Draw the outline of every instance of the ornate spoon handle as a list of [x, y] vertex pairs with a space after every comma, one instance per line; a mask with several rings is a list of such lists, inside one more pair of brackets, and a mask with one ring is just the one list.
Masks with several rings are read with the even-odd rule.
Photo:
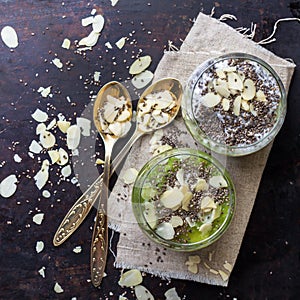
[[[59, 226], [55, 234], [53, 239], [53, 243], [55, 246], [59, 246], [71, 236], [81, 224], [88, 214], [95, 203], [96, 199], [99, 199], [101, 191], [102, 179], [102, 173], [73, 205], [67, 213], [63, 220]], [[138, 138], [145, 133], [137, 130], [136, 130], [124, 147], [118, 154], [113, 161], [112, 164], [111, 175], [115, 172], [117, 168], [125, 157], [131, 147]]]

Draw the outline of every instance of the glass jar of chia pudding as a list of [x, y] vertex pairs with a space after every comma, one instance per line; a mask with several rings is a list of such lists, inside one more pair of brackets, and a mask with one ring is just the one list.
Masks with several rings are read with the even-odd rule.
[[134, 184], [132, 195], [132, 206], [135, 217], [142, 231], [153, 241], [168, 248], [178, 251], [194, 251], [208, 246], [220, 238], [226, 230], [231, 222], [235, 208], [235, 189], [228, 173], [219, 162], [207, 154], [197, 150], [185, 148], [167, 150], [152, 158], [140, 171]]
[[282, 126], [286, 113], [286, 93], [283, 85], [278, 75], [266, 62], [257, 57], [243, 53], [233, 53], [206, 61], [195, 70], [188, 80], [184, 93], [182, 107], [183, 118], [188, 129], [194, 138], [204, 146], [216, 152], [230, 156], [241, 156], [253, 153], [268, 145], [275, 137]]

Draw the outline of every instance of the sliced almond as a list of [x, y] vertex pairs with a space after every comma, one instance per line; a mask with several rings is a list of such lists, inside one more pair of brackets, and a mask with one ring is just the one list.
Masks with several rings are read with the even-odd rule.
[[242, 99], [241, 104], [241, 108], [246, 111], [249, 111], [250, 110], [250, 106], [248, 102], [248, 101]]
[[119, 285], [123, 287], [130, 287], [138, 285], [141, 283], [142, 283], [143, 279], [140, 271], [136, 269], [133, 269], [121, 274], [120, 279], [118, 282]]
[[44, 247], [44, 242], [42, 241], [37, 241], [36, 244], [36, 252], [39, 253], [43, 251]]
[[229, 73], [237, 71], [236, 70], [236, 66], [228, 66], [226, 67], [225, 67], [221, 70], [223, 70], [223, 72]]
[[202, 198], [201, 203], [201, 210], [208, 209], [216, 209], [217, 207], [215, 203], [213, 198], [209, 196], [206, 196]]
[[59, 120], [58, 122], [57, 120], [57, 125], [61, 132], [66, 133], [68, 129], [71, 125], [72, 124], [68, 121], [63, 120]]
[[164, 223], [159, 224], [156, 229], [156, 233], [161, 237], [164, 239], [168, 240], [172, 240], [173, 239], [175, 235], [175, 231], [171, 223], [167, 222], [162, 222]]
[[38, 213], [34, 215], [33, 218], [32, 217], [34, 223], [38, 225], [41, 225], [43, 221], [44, 217], [44, 213]]
[[210, 185], [215, 188], [223, 188], [228, 186], [227, 182], [223, 176], [221, 175], [215, 175], [217, 176], [212, 176], [209, 180], [209, 185]]
[[141, 89], [147, 86], [152, 80], [154, 75], [151, 71], [147, 70], [144, 71], [136, 75], [132, 78], [132, 83], [135, 88], [140, 89]]
[[199, 255], [189, 255], [188, 260], [188, 261], [193, 263], [195, 264], [199, 264], [201, 261], [201, 259]]
[[184, 173], [183, 169], [179, 169], [176, 174], [176, 178], [180, 185], [183, 186], [185, 185], [184, 174]]
[[4, 26], [1, 31], [1, 36], [2, 40], [7, 47], [11, 48], [15, 48], [17, 47], [19, 43], [18, 42], [18, 36], [16, 31], [13, 27], [9, 26]]
[[199, 177], [194, 187], [195, 192], [204, 191], [208, 190], [209, 187], [206, 181], [204, 180], [206, 179], [200, 178]]
[[[94, 32], [99, 34], [102, 30], [104, 26], [105, 21], [103, 16], [101, 15], [97, 15], [93, 18], [92, 27], [92, 28]], [[88, 45], [86, 46], [90, 46], [92, 45]]]
[[230, 72], [229, 74], [228, 72], [228, 88], [231, 89], [241, 91], [243, 91], [244, 85], [243, 87], [243, 83], [241, 79], [238, 75], [238, 74], [234, 72]]
[[180, 205], [184, 197], [183, 193], [177, 188], [176, 187], [166, 191], [162, 194], [160, 198], [160, 202], [167, 208], [174, 209]]
[[242, 99], [241, 96], [237, 96], [234, 100], [233, 105], [233, 113], [237, 116], [241, 115], [240, 114], [241, 102]]
[[33, 153], [38, 154], [43, 150], [43, 148], [37, 141], [33, 140], [32, 141], [29, 147], [29, 151]]
[[192, 265], [188, 265], [188, 271], [194, 274], [197, 274], [198, 272], [198, 265], [196, 264], [190, 264]]
[[81, 25], [85, 27], [92, 24], [94, 20], [94, 17], [92, 16], [91, 16], [81, 19]]
[[216, 73], [218, 78], [222, 79], [226, 79], [226, 74], [223, 69], [216, 69]]
[[139, 58], [133, 62], [129, 69], [129, 73], [133, 75], [135, 75], [140, 73], [145, 70], [146, 70], [151, 63], [152, 59], [149, 55], [147, 55]]
[[10, 197], [16, 192], [17, 188], [17, 183], [18, 181], [16, 175], [12, 174], [3, 179], [0, 184], [0, 195], [5, 198], [9, 198]]
[[53, 289], [54, 289], [55, 292], [59, 294], [64, 292], [64, 291], [60, 284], [56, 282]]
[[34, 120], [38, 122], [43, 122], [47, 121], [48, 118], [48, 114], [39, 109], [36, 109], [34, 113], [31, 115]]
[[141, 285], [136, 285], [134, 289], [136, 298], [138, 300], [154, 300], [154, 298], [153, 296], [148, 289]]
[[211, 92], [206, 94], [201, 98], [201, 103], [205, 106], [209, 108], [211, 108], [219, 104], [221, 100], [221, 96], [218, 94], [216, 94]]
[[47, 129], [47, 126], [43, 123], [39, 123], [36, 128], [36, 134], [39, 135]]
[[156, 214], [156, 210], [154, 204], [152, 202], [148, 202], [148, 201], [144, 203], [144, 209], [143, 213], [146, 220], [150, 227], [153, 229], [156, 227], [158, 219]]
[[167, 290], [164, 294], [164, 295], [166, 299], [164, 300], [181, 300], [181, 299], [178, 295], [175, 287], [173, 288], [171, 288]]
[[126, 41], [126, 37], [123, 37], [119, 39], [115, 44], [119, 49], [122, 49], [124, 46]]
[[69, 49], [71, 45], [71, 41], [67, 38], [66, 37], [63, 41], [62, 45], [60, 46], [63, 48], [68, 50]]
[[175, 228], [183, 225], [183, 221], [181, 217], [179, 216], [172, 216], [170, 220], [170, 222], [174, 229]]
[[208, 234], [211, 230], [212, 228], [212, 224], [210, 223], [205, 223], [201, 225], [199, 229], [200, 232], [204, 235]]
[[256, 100], [261, 101], [267, 101], [266, 96], [262, 90], [258, 90], [256, 93]]
[[224, 111], [228, 111], [230, 108], [230, 100], [226, 98], [223, 98], [222, 101], [222, 106]]
[[213, 81], [215, 91], [222, 96], [227, 98], [228, 97], [230, 96], [230, 91], [229, 91], [227, 82], [224, 80], [217, 79]]
[[226, 262], [223, 264], [223, 266], [227, 271], [231, 272], [233, 268], [233, 267], [230, 263]]
[[223, 271], [222, 270], [218, 270], [219, 274], [221, 277], [223, 281], [227, 281], [229, 279], [229, 275]]
[[69, 165], [65, 166], [61, 169], [61, 175], [66, 178], [70, 176], [72, 172], [71, 166]]
[[251, 100], [255, 97], [256, 93], [256, 89], [255, 84], [252, 79], [247, 78], [244, 82], [244, 86], [243, 91], [241, 95], [243, 99], [247, 100]]
[[57, 68], [61, 69], [63, 66], [63, 64], [59, 58], [54, 58], [52, 61], [52, 62]]
[[90, 136], [91, 126], [91, 121], [89, 119], [81, 117], [77, 117], [76, 119], [76, 123], [79, 127], [81, 131], [81, 134], [84, 136]]
[[184, 192], [184, 197], [182, 201], [182, 209], [187, 210], [185, 211], [189, 211], [189, 205], [191, 200], [193, 196], [193, 193], [189, 191], [185, 193]]
[[46, 149], [48, 149], [54, 146], [56, 141], [56, 139], [54, 135], [50, 132], [46, 130], [40, 134], [40, 142], [42, 146]]
[[67, 130], [67, 145], [68, 149], [73, 150], [77, 148], [79, 146], [81, 135], [80, 129], [78, 125], [71, 125]]
[[42, 163], [41, 169], [38, 171], [34, 177], [35, 183], [38, 189], [40, 190], [44, 187], [48, 180], [49, 176], [49, 162], [48, 160], [44, 160]]
[[48, 154], [51, 160], [51, 164], [55, 164], [59, 159], [60, 158], [60, 154], [59, 154], [58, 150], [50, 150], [49, 149]]
[[167, 108], [172, 104], [175, 102], [173, 96], [170, 92], [171, 91], [166, 90], [164, 91], [158, 92], [152, 95], [154, 95], [155, 104], [154, 104], [156, 109], [158, 109], [162, 110]]
[[98, 33], [94, 31], [93, 31], [86, 37], [82, 38], [79, 42], [79, 46], [84, 46], [91, 47], [95, 46], [97, 42], [99, 37], [99, 33]]
[[55, 118], [47, 125], [46, 130], [50, 130], [54, 128], [55, 127], [57, 123], [56, 118]]
[[123, 180], [125, 184], [130, 184], [134, 183], [135, 180], [138, 174], [138, 170], [137, 170], [134, 168], [128, 168], [124, 173], [122, 177]]
[[63, 166], [67, 164], [69, 159], [68, 153], [62, 148], [59, 148], [58, 153], [59, 151], [59, 159], [57, 160], [57, 164], [61, 166]]

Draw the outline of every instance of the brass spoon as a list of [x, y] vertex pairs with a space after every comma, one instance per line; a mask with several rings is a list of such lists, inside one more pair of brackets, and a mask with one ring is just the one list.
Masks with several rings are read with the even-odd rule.
[[[102, 187], [98, 204], [96, 218], [93, 231], [91, 247], [91, 259], [90, 263], [91, 271], [91, 279], [94, 286], [98, 287], [101, 283], [103, 276], [106, 263], [108, 244], [107, 213], [107, 204], [109, 188], [110, 169], [110, 165], [112, 150], [114, 145], [119, 138], [124, 136], [125, 134], [116, 132], [125, 121], [130, 121], [132, 114], [132, 109], [130, 96], [126, 88], [118, 82], [113, 81], [108, 83], [102, 87], [98, 94], [94, 104], [93, 119], [95, 125], [103, 140], [105, 148], [105, 159], [102, 180]], [[116, 111], [114, 104], [110, 105], [109, 100], [110, 95], [123, 107], [124, 104], [126, 108], [126, 113], [125, 120], [120, 123], [115, 123], [118, 119], [117, 115], [115, 116]], [[112, 120], [107, 130], [107, 119], [105, 119], [105, 115]], [[109, 129], [112, 124], [117, 125], [117, 129], [113, 130], [111, 128], [112, 134]], [[102, 115], [102, 119], [105, 121], [100, 121], [100, 115]], [[113, 109], [108, 109], [109, 105]]]
[[[55, 246], [59, 246], [71, 236], [84, 220], [101, 192], [102, 174], [101, 174], [73, 205], [64, 218], [57, 230], [53, 239], [53, 243]], [[161, 129], [171, 123], [176, 116], [179, 110], [183, 92], [181, 84], [177, 79], [170, 78], [166, 78], [158, 81], [145, 90], [141, 97], [139, 103], [147, 95], [153, 92], [161, 90], [168, 90], [176, 97], [176, 106], [173, 117], [167, 123], [160, 127]], [[146, 132], [140, 129], [138, 123], [136, 130], [132, 137], [115, 158], [112, 163], [112, 167], [111, 174], [113, 174], [126, 155], [129, 150], [135, 141], [144, 134], [153, 132], [153, 130]]]

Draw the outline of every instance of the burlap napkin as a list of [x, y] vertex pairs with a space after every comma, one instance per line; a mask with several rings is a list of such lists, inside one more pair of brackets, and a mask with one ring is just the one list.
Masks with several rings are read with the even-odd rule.
[[[131, 207], [131, 192], [132, 186], [125, 185], [122, 180], [122, 173], [130, 167], [139, 169], [153, 156], [149, 151], [149, 144], [150, 136], [145, 136], [134, 145], [126, 161], [109, 199], [109, 215], [111, 228], [120, 232], [120, 238], [117, 249], [116, 266], [126, 268], [135, 268], [164, 277], [186, 279], [216, 285], [227, 286], [230, 273], [229, 267], [235, 264], [246, 228], [254, 203], [262, 174], [272, 145], [252, 155], [238, 158], [231, 158], [211, 153], [229, 170], [236, 188], [237, 200], [236, 212], [230, 227], [223, 237], [214, 244], [195, 253], [201, 257], [198, 274], [193, 274], [187, 270], [186, 262], [190, 253], [179, 253], [165, 249], [148, 240], [140, 230], [133, 215]], [[295, 65], [276, 56], [239, 33], [229, 26], [217, 20], [200, 13], [185, 41], [184, 41], [179, 52], [166, 52], [155, 71], [155, 80], [165, 77], [174, 77], [178, 79], [184, 84], [195, 68], [206, 59], [230, 52], [244, 52], [255, 55], [268, 62], [277, 72], [281, 78], [287, 91]], [[164, 134], [178, 147], [189, 147], [205, 150], [196, 144], [189, 134], [180, 116], [179, 116], [173, 124], [164, 130]], [[225, 261], [230, 264], [224, 267]]]

